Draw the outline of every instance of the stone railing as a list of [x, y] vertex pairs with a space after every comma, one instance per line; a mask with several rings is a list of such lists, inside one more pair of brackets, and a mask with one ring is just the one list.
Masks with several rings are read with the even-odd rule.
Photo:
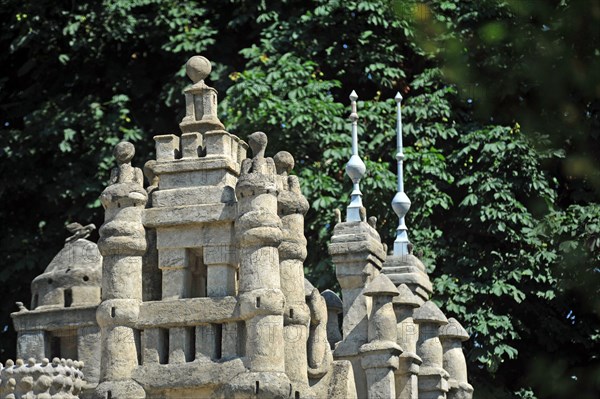
[[136, 327], [141, 333], [142, 365], [185, 363], [200, 359], [220, 360], [241, 357], [245, 356], [244, 349], [245, 317], [241, 315], [237, 298], [230, 296], [219, 298], [192, 298], [169, 301], [146, 302], [142, 304]]
[[54, 358], [51, 363], [46, 357], [39, 364], [35, 359], [31, 358], [25, 362], [21, 359], [17, 359], [16, 362], [7, 359], [5, 367], [0, 364], [0, 399], [36, 398], [41, 399], [60, 398], [69, 399], [78, 398], [81, 391], [85, 384], [83, 372], [83, 362]]

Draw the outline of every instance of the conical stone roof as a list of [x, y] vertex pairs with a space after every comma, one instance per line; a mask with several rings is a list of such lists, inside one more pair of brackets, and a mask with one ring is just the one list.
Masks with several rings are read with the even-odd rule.
[[435, 324], [444, 325], [448, 323], [448, 320], [436, 304], [431, 301], [426, 301], [422, 306], [417, 309], [414, 313], [413, 319], [415, 323], [431, 323]]
[[439, 335], [440, 339], [458, 339], [462, 341], [466, 341], [470, 338], [469, 334], [455, 318], [448, 318], [448, 324], [444, 325], [439, 328]]
[[400, 284], [397, 289], [399, 293], [399, 295], [393, 298], [393, 303], [395, 304], [408, 305], [406, 306], [418, 307], [421, 303], [417, 297], [412, 291], [406, 284]]
[[372, 280], [363, 292], [364, 296], [386, 296], [384, 295], [393, 296], [398, 296], [399, 293], [396, 287], [388, 277], [385, 274], [381, 273]]

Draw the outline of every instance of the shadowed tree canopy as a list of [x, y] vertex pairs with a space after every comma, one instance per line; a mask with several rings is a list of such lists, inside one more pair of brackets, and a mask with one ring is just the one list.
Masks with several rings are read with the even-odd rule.
[[177, 132], [184, 110], [185, 62], [191, 55], [202, 54], [214, 63], [209, 83], [219, 90], [220, 117], [228, 130], [244, 139], [258, 129], [270, 137], [269, 151], [290, 150], [311, 207], [305, 223], [310, 252], [304, 269], [318, 288], [335, 288], [335, 275], [326, 249], [335, 221], [334, 210], [347, 206], [352, 186], [343, 169], [350, 155], [349, 92], [358, 91], [359, 145], [369, 173], [361, 184], [368, 214], [378, 217], [383, 240], [390, 246], [398, 223], [390, 205], [395, 189], [395, 92], [402, 92], [406, 159], [406, 191], [413, 203], [407, 218], [409, 236], [431, 275], [438, 302], [449, 316], [459, 318], [472, 337], [465, 345], [471, 380], [478, 398], [597, 398], [600, 369], [600, 45], [600, 5], [595, 2], [560, 0], [437, 0], [433, 1], [241, 0], [180, 2], [174, 0], [34, 1], [0, 0], [2, 63], [0, 77], [0, 220], [1, 282], [4, 300], [0, 306], [0, 360], [15, 356], [15, 335], [9, 318], [16, 301], [29, 302], [29, 283], [45, 268], [67, 237], [66, 225], [73, 222], [102, 224], [103, 214], [98, 196], [108, 181], [112, 147], [123, 138], [137, 144], [136, 166], [153, 157], [153, 135]]

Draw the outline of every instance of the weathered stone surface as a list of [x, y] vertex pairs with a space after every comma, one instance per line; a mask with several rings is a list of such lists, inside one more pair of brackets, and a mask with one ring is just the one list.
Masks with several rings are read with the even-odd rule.
[[0, 398], [49, 398], [53, 397], [76, 398], [80, 395], [85, 385], [84, 376], [82, 370], [83, 362], [54, 358], [51, 363], [46, 357], [39, 362], [30, 357], [25, 363], [21, 358], [15, 361], [7, 360], [4, 368], [0, 363]]
[[469, 335], [456, 319], [449, 317], [447, 325], [439, 327], [439, 336], [442, 343], [443, 351], [443, 366], [449, 375], [449, 386], [448, 399], [471, 399], [474, 388], [467, 382], [467, 369], [465, 357], [462, 348], [462, 342], [469, 339]]
[[64, 247], [54, 258], [43, 273], [32, 281], [32, 301], [31, 306], [32, 310], [53, 307], [61, 308], [67, 307], [93, 305], [100, 303], [100, 292], [102, 268], [102, 258], [96, 244], [84, 239], [79, 239], [66, 243]]
[[[25, 357], [69, 357], [84, 360], [85, 364], [56, 359], [53, 364], [18, 361], [0, 369], [0, 397], [131, 399], [154, 398], [330, 398], [471, 399], [473, 389], [468, 383], [461, 342], [469, 336], [455, 319], [448, 320], [430, 300], [432, 286], [422, 262], [412, 254], [402, 214], [399, 226], [403, 245], [402, 256], [386, 256], [387, 246], [381, 242], [376, 217], [367, 217], [359, 184], [366, 170], [357, 150], [357, 94], [352, 94], [353, 155], [346, 168], [354, 184], [346, 222], [342, 222], [339, 210], [329, 250], [341, 289], [341, 298], [331, 290], [320, 292], [304, 276], [304, 261], [308, 255], [303, 221], [310, 204], [302, 194], [298, 176], [291, 174], [295, 164], [292, 154], [281, 150], [272, 159], [266, 155], [267, 134], [260, 132], [251, 133], [247, 143], [225, 130], [217, 115], [217, 92], [205, 83], [212, 67], [205, 57], [195, 56], [185, 66], [193, 85], [185, 89], [186, 113], [180, 124], [181, 135], [169, 134], [155, 136], [156, 158], [145, 163], [144, 172], [130, 164], [136, 150], [131, 143], [119, 142], [113, 152], [118, 166], [112, 170], [109, 184], [99, 197], [106, 211], [97, 246], [84, 239], [96, 226], [73, 223], [66, 226], [73, 235], [41, 276], [32, 282], [32, 311], [18, 301], [19, 311], [12, 314], [18, 337], [18, 354]], [[249, 147], [253, 158], [245, 157]], [[144, 174], [149, 186], [142, 186]]]

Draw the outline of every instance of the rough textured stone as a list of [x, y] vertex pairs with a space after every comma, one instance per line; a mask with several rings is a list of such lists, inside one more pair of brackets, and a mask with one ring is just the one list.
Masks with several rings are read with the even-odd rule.
[[[411, 253], [386, 258], [387, 246], [381, 242], [376, 217], [367, 217], [358, 183], [366, 171], [355, 147], [348, 169], [354, 185], [346, 223], [339, 212], [329, 249], [341, 289], [341, 297], [327, 289], [321, 294], [303, 275], [307, 253], [303, 219], [310, 205], [301, 192], [299, 177], [293, 174], [294, 157], [284, 150], [267, 157], [267, 135], [261, 131], [250, 134], [247, 143], [225, 130], [217, 115], [217, 91], [206, 84], [212, 66], [205, 57], [195, 56], [185, 66], [193, 85], [185, 89], [186, 113], [180, 124], [181, 134], [155, 135], [156, 159], [145, 162], [143, 172], [131, 164], [136, 148], [126, 141], [116, 145], [113, 153], [117, 164], [100, 199], [106, 211], [97, 246], [85, 239], [94, 225], [67, 224], [72, 235], [47, 269], [32, 282], [32, 311], [19, 302], [12, 316], [17, 333], [19, 357], [60, 357], [51, 362], [19, 361], [0, 366], [0, 398], [96, 398], [101, 399], [184, 398], [394, 398], [411, 399], [470, 398], [474, 389], [468, 384], [461, 342], [469, 337], [457, 321], [446, 317], [429, 299], [433, 291], [423, 263]], [[352, 93], [352, 127], [357, 128], [357, 95]], [[58, 359], [66, 357], [77, 358], [86, 364]], [[249, 147], [253, 157], [245, 157]]]

